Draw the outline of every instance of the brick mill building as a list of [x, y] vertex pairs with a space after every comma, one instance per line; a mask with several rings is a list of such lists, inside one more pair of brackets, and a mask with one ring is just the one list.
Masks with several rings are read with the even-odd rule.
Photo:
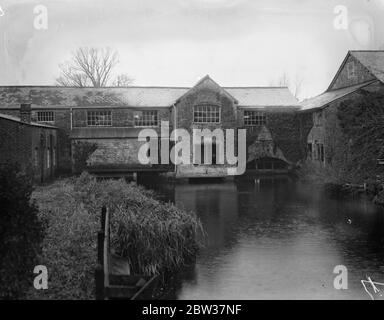
[[[144, 128], [154, 128], [160, 135], [160, 121], [169, 121], [171, 128], [183, 128], [190, 131], [194, 128], [246, 128], [248, 132], [248, 163], [255, 170], [259, 164], [260, 169], [270, 170], [279, 168], [285, 170], [304, 156], [297, 143], [300, 136], [299, 124], [297, 115], [298, 103], [287, 88], [275, 87], [240, 87], [222, 88], [207, 75], [192, 88], [178, 87], [142, 87], [108, 88], [40, 87], [0, 87], [0, 113], [15, 116], [20, 113], [20, 104], [30, 104], [32, 111], [31, 116], [33, 120], [39, 123], [58, 127], [57, 148], [58, 172], [71, 172], [77, 158], [75, 146], [79, 144], [95, 144], [96, 148], [87, 157], [88, 168], [109, 168], [121, 173], [140, 167], [138, 159], [138, 151], [143, 142], [138, 142], [138, 133]], [[213, 166], [180, 165], [175, 168], [177, 176], [187, 177], [200, 176], [225, 176], [227, 164]]]
[[306, 141], [307, 145], [307, 158], [324, 166], [342, 164], [348, 156], [348, 151], [345, 147], [349, 142], [349, 137], [343, 136], [340, 126], [338, 116], [338, 110], [341, 104], [345, 103], [349, 104], [353, 101], [359, 98], [366, 99], [371, 95], [375, 95], [375, 99], [380, 99], [384, 98], [384, 51], [349, 51], [328, 88], [323, 94], [304, 101], [300, 104], [301, 108], [300, 113], [306, 121], [306, 130], [309, 130]]
[[[329, 139], [340, 133], [335, 110], [340, 103], [357, 95], [364, 95], [373, 92], [383, 92], [384, 70], [384, 51], [351, 51], [347, 55], [336, 75], [326, 92], [299, 104], [286, 87], [222, 87], [207, 75], [192, 87], [135, 87], [79, 88], [74, 87], [18, 86], [0, 87], [0, 113], [8, 117], [19, 117], [21, 104], [31, 106], [31, 126], [52, 131], [54, 146], [48, 143], [50, 152], [55, 151], [55, 173], [68, 173], [78, 170], [77, 162], [85, 162], [88, 170], [95, 172], [121, 175], [140, 170], [155, 170], [174, 171], [177, 177], [221, 177], [227, 175], [228, 164], [215, 164], [215, 158], [212, 165], [197, 164], [171, 166], [141, 165], [138, 159], [139, 148], [144, 142], [138, 141], [138, 133], [144, 128], [152, 128], [160, 135], [160, 121], [169, 121], [171, 130], [181, 127], [191, 133], [194, 128], [247, 129], [247, 169], [258, 172], [285, 172], [306, 159], [325, 165], [338, 155], [333, 154], [335, 139]], [[31, 162], [36, 163], [35, 152], [31, 151]], [[6, 151], [9, 159], [16, 151]], [[41, 152], [42, 144], [36, 153], [47, 154], [47, 150]], [[35, 150], [36, 141], [31, 145], [31, 150]], [[15, 155], [16, 160], [21, 158]]]

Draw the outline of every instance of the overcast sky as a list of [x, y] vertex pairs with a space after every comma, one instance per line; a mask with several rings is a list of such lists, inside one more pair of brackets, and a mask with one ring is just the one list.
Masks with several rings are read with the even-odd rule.
[[[58, 64], [69, 58], [71, 52], [80, 46], [112, 47], [118, 50], [121, 59], [116, 71], [120, 73], [127, 73], [135, 79], [135, 85], [171, 86], [191, 86], [207, 73], [222, 86], [267, 86], [275, 82], [285, 72], [293, 79], [303, 79], [302, 98], [318, 94], [325, 90], [349, 49], [384, 49], [384, 0], [199, 0], [60, 0], [42, 1], [0, 0], [0, 41], [0, 85], [53, 85], [58, 74]], [[33, 12], [34, 7], [41, 4], [48, 8], [48, 30], [36, 30], [32, 24], [36, 16]], [[348, 30], [337, 30], [334, 25], [334, 7], [343, 4], [348, 10]]]

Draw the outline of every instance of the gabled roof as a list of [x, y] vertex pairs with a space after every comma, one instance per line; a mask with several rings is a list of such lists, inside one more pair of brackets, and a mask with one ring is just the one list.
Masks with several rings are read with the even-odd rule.
[[370, 72], [372, 76], [376, 77], [378, 80], [384, 83], [384, 50], [354, 50], [352, 51], [348, 51], [348, 53], [344, 59], [338, 70], [336, 74], [332, 80], [327, 90], [331, 90], [332, 87], [339, 75], [343, 69], [350, 56], [352, 56], [358, 61]]
[[191, 92], [200, 86], [204, 83], [208, 83], [208, 82], [225, 94], [236, 103], [238, 103], [238, 100], [233, 96], [224, 88], [222, 87], [218, 84], [212, 79], [211, 79], [209, 75], [207, 75], [201, 79], [191, 88], [176, 100], [176, 104], [178, 102]]
[[352, 86], [344, 88], [328, 91], [324, 92], [324, 93], [312, 98], [304, 100], [300, 103], [301, 111], [305, 111], [318, 109], [322, 108], [326, 106], [330, 103], [344, 97], [344, 96], [348, 95], [373, 83], [379, 82], [377, 80], [373, 80], [365, 83]]
[[58, 129], [57, 127], [41, 123], [33, 122], [34, 121], [28, 122], [24, 122], [18, 117], [13, 116], [0, 113], [0, 118], [3, 119], [9, 120], [11, 121], [20, 123], [24, 125], [27, 125], [39, 127], [51, 129]]
[[[98, 106], [109, 107], [163, 108], [171, 106], [191, 89], [186, 87], [141, 87], [137, 86], [127, 87], [82, 88], [74, 87], [40, 86], [2, 86], [0, 89], [0, 109], [19, 108], [21, 103], [31, 103], [32, 107], [45, 108], [86, 107], [96, 107]], [[286, 87], [221, 87], [222, 90], [242, 107], [283, 107], [298, 106], [298, 102]], [[218, 86], [212, 79], [211, 81]]]
[[371, 73], [373, 75], [379, 80], [384, 83], [384, 50], [380, 50], [382, 51], [350, 51], [350, 54], [355, 57], [358, 61], [368, 69]]

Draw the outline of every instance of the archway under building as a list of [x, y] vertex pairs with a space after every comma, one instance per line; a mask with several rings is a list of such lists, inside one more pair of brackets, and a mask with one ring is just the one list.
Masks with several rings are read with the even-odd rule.
[[247, 171], [250, 172], [255, 171], [253, 172], [272, 173], [277, 173], [288, 172], [289, 170], [289, 164], [285, 161], [281, 159], [270, 157], [262, 157], [253, 160], [247, 163]]

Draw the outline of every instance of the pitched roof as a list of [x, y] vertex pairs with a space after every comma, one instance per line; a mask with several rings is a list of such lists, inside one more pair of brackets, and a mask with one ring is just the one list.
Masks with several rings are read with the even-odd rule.
[[58, 129], [58, 128], [53, 126], [41, 123], [33, 122], [34, 121], [28, 122], [24, 122], [18, 117], [13, 116], [0, 113], [0, 118], [12, 121], [21, 123], [21, 124], [33, 126], [46, 128], [53, 129]]
[[374, 80], [365, 83], [352, 86], [344, 88], [328, 91], [324, 92], [324, 93], [312, 98], [304, 100], [300, 104], [301, 110], [299, 111], [304, 111], [318, 109], [324, 107], [330, 103], [337, 100], [358, 90], [378, 81]]
[[380, 50], [382, 51], [350, 51], [349, 53], [353, 56], [373, 74], [376, 78], [382, 82], [384, 82], [384, 50]]
[[283, 107], [298, 106], [298, 101], [292, 94], [287, 87], [232, 87], [234, 88], [229, 87], [225, 88], [230, 94], [237, 98], [239, 102], [239, 106], [244, 107]]
[[30, 103], [34, 105], [56, 107], [95, 106], [116, 106], [149, 107], [170, 107], [178, 97], [188, 90], [188, 88], [162, 87], [117, 87], [95, 88], [60, 87], [50, 86], [10, 86], [8, 87], [0, 87], [0, 108], [4, 105], [13, 106], [17, 106], [21, 103]]
[[332, 90], [332, 87], [347, 62], [349, 57], [352, 56], [357, 60], [371, 73], [373, 77], [377, 77], [375, 78], [384, 83], [384, 50], [354, 50], [352, 51], [348, 51], [348, 53], [345, 57], [338, 70], [331, 82], [327, 90]]
[[[52, 108], [101, 106], [151, 108], [170, 107], [183, 95], [192, 88], [180, 87], [117, 87], [95, 88], [58, 87], [52, 86], [4, 86], [0, 88], [0, 108], [19, 108], [21, 103], [31, 103], [33, 107], [47, 107]], [[239, 106], [254, 107], [297, 106], [298, 102], [292, 95], [287, 88], [249, 87], [232, 87], [226, 88], [222, 88], [238, 102]]]
[[238, 103], [238, 100], [226, 90], [227, 89], [222, 87], [217, 83], [208, 75], [206, 75], [201, 79], [191, 88], [180, 97], [178, 98], [176, 102], [177, 102], [194, 90], [200, 86], [204, 83], [209, 83], [210, 85], [224, 93], [226, 95], [236, 103]]

